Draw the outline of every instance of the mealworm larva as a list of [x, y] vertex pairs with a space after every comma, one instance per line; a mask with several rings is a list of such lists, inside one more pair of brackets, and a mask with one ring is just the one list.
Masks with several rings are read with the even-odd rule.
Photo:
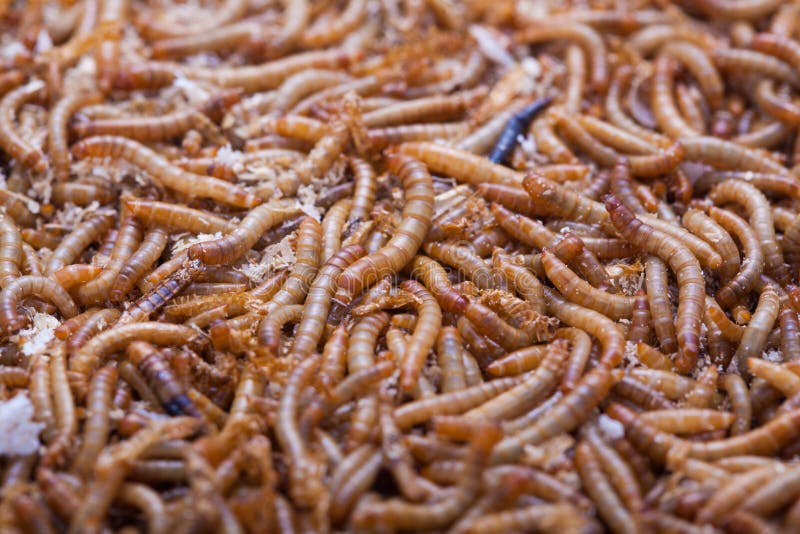
[[[602, 165], [612, 167], [620, 156], [617, 151], [602, 143], [590, 134], [579, 122], [575, 117], [553, 108], [550, 112], [560, 131], [593, 160]], [[632, 155], [628, 156], [633, 176], [654, 177], [673, 171], [684, 158], [685, 151], [681, 141], [677, 141], [656, 153], [645, 155]]]
[[373, 482], [383, 462], [382, 453], [371, 444], [366, 444], [351, 452], [337, 467], [333, 474], [330, 485], [332, 498], [330, 511], [331, 519], [334, 524], [341, 524], [348, 516], [357, 499]]
[[28, 198], [24, 195], [12, 192], [5, 189], [0, 189], [0, 204], [5, 210], [6, 214], [12, 218], [16, 224], [22, 227], [29, 228], [35, 226], [35, 215], [30, 211]]
[[[69, 351], [72, 353], [86, 343], [90, 338], [103, 329], [111, 324], [120, 316], [121, 312], [113, 308], [100, 309], [92, 308], [92, 313], [80, 326], [76, 328], [73, 334], [66, 340]], [[61, 326], [67, 326], [67, 322], [61, 324]]]
[[499, 438], [500, 433], [498, 428], [486, 423], [471, 423], [467, 434], [469, 441], [467, 456], [464, 463], [465, 468], [453, 494], [446, 497], [437, 503], [413, 504], [397, 499], [378, 502], [362, 502], [355, 510], [352, 518], [353, 524], [360, 528], [373, 527], [384, 524], [390, 524], [400, 529], [414, 530], [443, 527], [452, 522], [476, 497], [480, 487], [480, 474], [494, 445]]
[[0, 217], [0, 288], [4, 288], [20, 276], [20, 266], [22, 262], [23, 251], [22, 246], [22, 237], [19, 230], [12, 220], [6, 217]]
[[403, 441], [402, 435], [394, 420], [394, 415], [388, 393], [384, 390], [379, 408], [379, 423], [381, 431], [382, 448], [385, 460], [402, 494], [411, 501], [419, 501], [435, 492], [437, 488], [425, 478], [418, 475], [414, 468], [413, 460]]
[[117, 381], [117, 371], [115, 367], [107, 366], [95, 373], [90, 384], [86, 402], [87, 414], [83, 430], [83, 437], [80, 449], [74, 461], [75, 471], [84, 478], [88, 475], [97, 456], [105, 446], [110, 430], [110, 410], [113, 396]]
[[658, 430], [648, 423], [641, 421], [635, 413], [619, 404], [611, 404], [606, 409], [606, 413], [626, 426], [626, 437], [638, 448], [660, 463], [665, 461], [670, 449], [683, 450], [689, 457], [707, 461], [739, 455], [749, 455], [770, 456], [794, 439], [800, 431], [798, 420], [800, 416], [797, 411], [775, 417], [764, 425], [747, 433], [725, 439], [702, 442], [689, 442]]
[[544, 399], [551, 390], [555, 387], [567, 358], [567, 342], [563, 340], [556, 340], [548, 345], [547, 350], [538, 367], [519, 384], [510, 390], [502, 393], [466, 413], [464, 417], [498, 421], [518, 417], [532, 408]]
[[207, 212], [193, 209], [183, 205], [140, 199], [126, 199], [126, 204], [132, 214], [138, 218], [147, 226], [162, 226], [173, 229], [185, 231], [192, 233], [202, 233], [213, 234], [217, 232], [230, 233], [235, 229], [236, 225], [220, 217]]
[[788, 63], [796, 70], [800, 64], [800, 47], [795, 40], [784, 36], [773, 33], [760, 33], [755, 35], [752, 41], [751, 46], [753, 50], [774, 56]]
[[592, 426], [586, 430], [585, 439], [594, 453], [596, 459], [624, 504], [632, 513], [637, 514], [643, 507], [642, 491], [632, 468], [618, 452], [603, 439], [596, 427]]
[[68, 291], [95, 278], [98, 274], [102, 272], [103, 268], [95, 265], [79, 264], [74, 264], [60, 268], [51, 275], [56, 282], [63, 288]]
[[684, 159], [690, 161], [698, 161], [722, 169], [768, 173], [787, 175], [787, 169], [772, 159], [763, 157], [758, 151], [742, 146], [736, 143], [713, 137], [700, 136], [681, 140], [684, 151]]
[[188, 396], [185, 390], [177, 380], [164, 356], [152, 345], [143, 341], [133, 341], [126, 347], [126, 355], [129, 361], [137, 367], [145, 378], [147, 384], [153, 392], [160, 404], [168, 414], [175, 416], [184, 414], [194, 417], [200, 417], [200, 413]]
[[0, 366], [0, 383], [9, 388], [27, 388], [29, 381], [29, 372], [23, 368], [6, 366]]
[[79, 225], [61, 241], [46, 264], [45, 272], [49, 275], [61, 268], [74, 263], [83, 250], [109, 230], [114, 221], [114, 215], [108, 211], [103, 211], [91, 217]]
[[749, 391], [745, 382], [739, 375], [731, 374], [723, 374], [719, 380], [720, 385], [727, 393], [735, 417], [730, 429], [730, 433], [732, 436], [744, 434], [749, 431], [752, 417], [752, 410]]
[[41, 276], [26, 275], [17, 278], [5, 286], [0, 295], [0, 325], [7, 334], [15, 333], [27, 324], [29, 319], [26, 315], [20, 314], [17, 308], [21, 301], [32, 296], [46, 300], [56, 306], [64, 318], [71, 318], [78, 314], [79, 310], [70, 295], [55, 280]]
[[698, 512], [697, 518], [698, 522], [717, 524], [727, 521], [728, 517], [748, 495], [777, 474], [777, 466], [773, 465], [756, 469], [733, 477], [714, 494]]
[[291, 75], [309, 68], [339, 68], [348, 66], [362, 56], [361, 52], [333, 48], [326, 50], [318, 50], [300, 53], [253, 66], [231, 67], [225, 68], [179, 65], [167, 62], [158, 62], [154, 61], [139, 63], [121, 69], [115, 76], [113, 87], [124, 90], [156, 88], [171, 84], [174, 80], [177, 72], [182, 72], [187, 78], [206, 81], [224, 88], [236, 88], [248, 93], [268, 90], [277, 87]]
[[750, 495], [745, 497], [739, 505], [741, 509], [764, 517], [769, 516], [795, 500], [800, 492], [796, 467], [792, 467], [781, 473], [776, 474], [771, 480], [767, 481], [759, 488], [754, 489]]
[[745, 374], [747, 359], [760, 357], [764, 349], [773, 326], [778, 316], [780, 301], [779, 294], [772, 285], [767, 285], [759, 297], [758, 304], [752, 318], [743, 332], [742, 338], [732, 363], [741, 373]]
[[415, 386], [429, 352], [435, 344], [442, 318], [441, 310], [436, 300], [424, 286], [412, 280], [408, 280], [402, 283], [400, 287], [413, 295], [418, 303], [417, 308], [418, 320], [406, 350], [404, 362], [401, 368], [400, 383], [402, 389], [408, 394]]
[[601, 142], [625, 153], [643, 155], [656, 153], [659, 150], [657, 146], [632, 134], [621, 128], [596, 118], [589, 115], [576, 115], [576, 119], [581, 126], [590, 134], [595, 137]]
[[348, 226], [358, 221], [365, 221], [369, 219], [370, 212], [374, 204], [377, 186], [375, 172], [372, 164], [362, 158], [352, 157], [348, 159], [349, 166], [354, 176], [355, 188], [353, 195], [352, 204], [348, 218]]
[[49, 367], [49, 358], [42, 354], [35, 356], [32, 362], [31, 368], [29, 392], [32, 404], [34, 405], [34, 412], [36, 420], [44, 424], [43, 431], [43, 438], [45, 443], [50, 443], [55, 436], [56, 428], [55, 418], [53, 410], [51, 392], [51, 383]]
[[729, 413], [708, 409], [686, 408], [679, 408], [665, 411], [652, 411], [641, 414], [640, 418], [662, 431], [674, 434], [692, 434], [728, 428], [733, 422], [736, 416]]
[[517, 43], [531, 44], [558, 39], [565, 39], [574, 41], [579, 44], [590, 59], [591, 69], [591, 84], [593, 89], [602, 93], [606, 90], [608, 83], [608, 70], [605, 44], [601, 36], [589, 26], [577, 23], [549, 23], [545, 25], [536, 25], [520, 31], [515, 34], [514, 39]]
[[442, 393], [449, 393], [463, 390], [467, 387], [463, 362], [463, 344], [457, 328], [450, 326], [444, 326], [439, 332], [436, 345], [437, 362], [442, 371], [442, 380], [441, 389]]
[[[339, 382], [333, 390], [318, 397], [307, 406], [302, 415], [300, 422], [300, 432], [305, 436], [309, 435], [322, 419], [334, 411], [337, 407], [366, 394], [381, 380], [389, 376], [396, 369], [393, 361], [381, 361], [375, 365], [350, 374], [347, 378]], [[332, 372], [326, 372], [325, 377], [332, 377]]]
[[48, 167], [47, 161], [41, 149], [22, 137], [15, 126], [15, 117], [18, 110], [23, 104], [43, 98], [46, 92], [45, 84], [40, 80], [34, 80], [26, 84], [10, 91], [0, 101], [0, 121], [3, 125], [0, 134], [0, 144], [4, 150], [25, 167], [39, 173], [44, 172]]
[[435, 96], [405, 101], [363, 114], [363, 124], [367, 127], [381, 127], [412, 123], [420, 121], [427, 122], [436, 122], [450, 119], [462, 113], [487, 95], [486, 87], [479, 88], [443, 96]]
[[336, 289], [335, 281], [338, 275], [349, 265], [365, 254], [362, 246], [358, 245], [350, 245], [339, 250], [323, 265], [308, 291], [308, 295], [303, 308], [303, 313], [296, 331], [292, 348], [290, 352], [300, 358], [306, 357], [315, 351], [322, 336], [333, 296]]
[[684, 372], [694, 368], [699, 352], [699, 338], [704, 305], [705, 285], [701, 269], [695, 256], [677, 240], [641, 222], [615, 198], [611, 197], [605, 202], [612, 222], [624, 238], [653, 254], [658, 256], [668, 263], [678, 279], [679, 295], [676, 330], [678, 343], [680, 350], [675, 366]]
[[353, 202], [349, 199], [342, 199], [333, 205], [326, 213], [322, 221], [323, 241], [321, 259], [325, 263], [335, 252], [341, 248], [341, 236]]
[[521, 378], [515, 377], [507, 377], [493, 380], [484, 384], [474, 385], [462, 390], [442, 394], [408, 403], [395, 409], [395, 418], [398, 426], [402, 429], [427, 421], [438, 415], [460, 414], [512, 388], [521, 382]]
[[727, 282], [735, 276], [740, 267], [738, 250], [729, 233], [720, 225], [700, 210], [690, 209], [682, 216], [682, 224], [694, 234], [701, 237], [717, 251], [722, 259], [722, 263], [716, 271], [722, 281]]
[[278, 292], [274, 295], [265, 308], [264, 312], [268, 314], [279, 306], [283, 306], [301, 303], [306, 296], [309, 289], [313, 282], [319, 268], [321, 247], [321, 226], [316, 220], [310, 217], [304, 217], [298, 230], [295, 255], [297, 259], [286, 281]]
[[281, 332], [285, 325], [297, 322], [301, 317], [303, 310], [303, 305], [293, 305], [279, 308], [273, 311], [262, 319], [257, 329], [257, 337], [260, 345], [267, 349], [272, 355], [278, 355], [280, 350]]
[[713, 365], [709, 365], [698, 376], [695, 386], [687, 395], [684, 401], [685, 408], [693, 408], [702, 409], [709, 408], [712, 404], [717, 391], [718, 372], [717, 367]]
[[430, 242], [423, 246], [426, 253], [434, 259], [458, 269], [459, 274], [463, 274], [479, 288], [484, 289], [493, 289], [498, 287], [497, 280], [490, 268], [484, 260], [472, 252], [469, 248], [448, 243]]
[[42, 462], [44, 466], [62, 465], [66, 459], [67, 454], [77, 429], [77, 419], [75, 409], [75, 401], [67, 379], [66, 348], [65, 343], [59, 343], [48, 351], [50, 360], [50, 380], [56, 424], [56, 432], [52, 441], [43, 455]]
[[215, 265], [234, 262], [251, 249], [266, 230], [285, 220], [297, 212], [292, 210], [277, 209], [269, 204], [263, 204], [252, 209], [236, 228], [229, 234], [221, 238], [192, 245], [188, 250], [188, 257], [192, 260], [199, 260], [208, 265]]
[[625, 399], [647, 410], [668, 410], [674, 408], [674, 404], [660, 392], [649, 385], [636, 380], [630, 377], [626, 376], [620, 379], [614, 386], [614, 392]]
[[782, 303], [780, 309], [778, 318], [781, 337], [780, 342], [780, 348], [784, 361], [791, 362], [800, 359], [800, 326], [797, 315], [791, 307]]
[[154, 421], [128, 439], [104, 450], [96, 462], [93, 480], [87, 489], [86, 497], [82, 501], [71, 522], [69, 532], [99, 532], [103, 517], [127, 474], [132, 467], [133, 463], [150, 445], [159, 440], [182, 437], [195, 431], [197, 422], [184, 418], [177, 418], [167, 421]]
[[570, 300], [582, 306], [593, 309], [615, 320], [623, 318], [630, 318], [633, 312], [634, 298], [622, 295], [611, 294], [593, 287], [576, 275], [550, 251], [546, 249], [541, 254], [542, 265], [546, 272], [547, 276], [560, 292]]
[[72, 115], [79, 109], [88, 105], [99, 103], [102, 96], [96, 92], [77, 92], [65, 96], [56, 103], [48, 118], [48, 156], [57, 180], [63, 182], [69, 179], [69, 171], [70, 155], [68, 145], [68, 123]]
[[643, 342], [637, 342], [637, 356], [642, 363], [651, 369], [667, 371], [673, 371], [673, 364], [671, 359], [666, 355], [660, 351]]
[[764, 253], [754, 228], [744, 220], [728, 210], [710, 207], [709, 212], [710, 217], [718, 223], [727, 231], [737, 238], [742, 248], [742, 258], [740, 270], [736, 275], [717, 291], [716, 298], [722, 305], [729, 307], [748, 293], [760, 277], [765, 265]]
[[695, 137], [700, 133], [687, 123], [679, 112], [673, 99], [675, 63], [670, 54], [663, 52], [656, 58], [651, 93], [651, 108], [659, 128], [666, 134], [674, 139]]
[[401, 144], [398, 149], [401, 153], [414, 157], [427, 166], [428, 171], [452, 177], [461, 182], [476, 186], [482, 183], [494, 183], [519, 187], [522, 181], [522, 175], [504, 166], [495, 164], [482, 157], [466, 151], [431, 142], [410, 142]]
[[121, 302], [138, 281], [162, 254], [167, 245], [168, 235], [165, 230], [157, 228], [146, 234], [139, 248], [130, 257], [118, 272], [109, 290], [109, 299], [113, 302]]
[[52, 201], [56, 205], [62, 207], [66, 204], [70, 203], [82, 206], [87, 206], [96, 201], [102, 205], [110, 204], [116, 197], [113, 190], [109, 187], [96, 184], [69, 182], [60, 183], [54, 184], [53, 189]]
[[578, 164], [579, 161], [569, 148], [555, 133], [552, 127], [554, 122], [550, 116], [546, 116], [533, 121], [530, 130], [536, 142], [538, 150], [547, 156], [554, 163], [559, 164]]
[[145, 320], [151, 315], [165, 306], [174, 297], [189, 286], [198, 276], [202, 268], [201, 264], [196, 261], [188, 261], [175, 271], [145, 293], [127, 308], [117, 322], [118, 325]]
[[561, 218], [583, 222], [590, 224], [605, 224], [608, 220], [608, 214], [602, 204], [592, 201], [565, 187], [548, 180], [536, 172], [526, 175], [523, 184], [537, 209], [541, 215], [557, 216]]
[[70, 371], [87, 378], [93, 373], [97, 366], [101, 365], [106, 357], [125, 348], [133, 341], [139, 340], [161, 346], [178, 346], [194, 342], [197, 338], [198, 333], [192, 328], [180, 325], [156, 322], [141, 322], [116, 326], [100, 333], [91, 338], [86, 344], [79, 348], [76, 354], [70, 360]]
[[650, 337], [651, 317], [649, 307], [649, 300], [647, 295], [643, 289], [640, 289], [637, 294], [633, 299], [630, 327], [626, 336], [627, 340], [636, 343], [640, 346], [644, 345], [648, 342]]
[[131, 215], [127, 209], [123, 207], [120, 217], [119, 232], [112, 248], [108, 262], [104, 265], [101, 273], [78, 289], [78, 300], [85, 305], [95, 305], [107, 299], [109, 290], [123, 267], [130, 259], [140, 244], [142, 237], [142, 229], [139, 222]]
[[181, 35], [159, 39], [152, 44], [152, 57], [159, 59], [170, 57], [179, 57], [201, 53], [219, 51], [242, 46], [252, 39], [259, 27], [251, 22], [246, 21], [210, 29], [206, 32], [190, 35]]
[[449, 312], [460, 313], [464, 311], [468, 303], [468, 299], [454, 289], [443, 267], [433, 259], [419, 255], [414, 257], [408, 267], [410, 274], [419, 279], [437, 300], [443, 310]]
[[762, 80], [756, 87], [755, 97], [758, 107], [765, 113], [788, 125], [796, 125], [800, 123], [800, 108], [777, 94], [772, 80]]
[[98, 119], [78, 122], [71, 127], [79, 139], [91, 136], [112, 136], [123, 135], [128, 138], [142, 142], [149, 142], [164, 141], [180, 136], [193, 128], [207, 138], [213, 140], [225, 140], [220, 135], [217, 127], [208, 116], [198, 109], [191, 108], [173, 112], [156, 117], [133, 117]]
[[586, 58], [582, 49], [577, 45], [569, 45], [566, 50], [564, 62], [567, 68], [568, 78], [564, 92], [563, 105], [566, 110], [571, 113], [578, 113], [584, 96], [587, 74]]
[[796, 87], [800, 86], [800, 77], [789, 64], [773, 56], [751, 50], [719, 47], [711, 52], [713, 61], [719, 69], [727, 71], [745, 69], [749, 72], [758, 73], [766, 77], [770, 77], [792, 85]]
[[502, 274], [511, 287], [513, 289], [529, 303], [534, 311], [540, 314], [544, 314], [544, 302], [542, 285], [536, 276], [527, 269], [512, 262], [512, 259], [498, 252], [494, 252], [492, 260], [493, 270], [498, 273]]
[[667, 137], [639, 125], [627, 116], [622, 107], [620, 94], [628, 84], [634, 73], [633, 69], [626, 65], [622, 65], [616, 70], [607, 94], [605, 102], [605, 110], [610, 122], [614, 124], [618, 127], [656, 146], [663, 147], [671, 145], [672, 141]]
[[297, 505], [307, 508], [313, 508], [322, 488], [322, 467], [309, 453], [300, 433], [297, 423], [298, 398], [302, 390], [309, 381], [321, 362], [321, 356], [315, 354], [300, 363], [290, 377], [284, 393], [281, 397], [276, 428], [276, 435], [281, 448], [291, 459], [289, 474], [290, 485], [289, 489], [290, 494]]
[[364, 288], [372, 285], [385, 275], [395, 273], [408, 263], [416, 253], [430, 227], [433, 213], [434, 196], [431, 177], [424, 165], [410, 157], [398, 154], [389, 157], [389, 168], [399, 176], [404, 185], [405, 195], [405, 204], [403, 210], [403, 220], [387, 244], [376, 252], [359, 259], [342, 272], [337, 281], [339, 288], [334, 299], [346, 305]]
[[610, 525], [615, 532], [624, 532], [629, 533], [639, 531], [634, 517], [625, 508], [603, 471], [595, 453], [591, 446], [585, 442], [580, 442], [576, 448], [575, 463], [586, 491], [596, 505], [598, 514]]
[[172, 164], [165, 158], [149, 148], [135, 141], [117, 136], [98, 136], [85, 139], [72, 146], [72, 153], [77, 159], [110, 157], [124, 159], [141, 168], [157, 181], [169, 188], [189, 196], [205, 197], [240, 208], [252, 208], [260, 202], [254, 195], [239, 187], [213, 177], [198, 175], [187, 172]]
[[706, 50], [699, 46], [687, 41], [672, 41], [663, 46], [662, 51], [680, 61], [692, 74], [699, 84], [700, 88], [712, 109], [721, 107], [724, 90], [723, 83]]
[[519, 375], [536, 368], [539, 365], [547, 351], [547, 345], [533, 345], [513, 351], [502, 357], [494, 360], [486, 366], [487, 373], [493, 376], [504, 376]]
[[718, 205], [728, 202], [736, 203], [742, 206], [748, 214], [750, 224], [758, 237], [765, 259], [767, 269], [771, 276], [780, 282], [785, 283], [789, 280], [788, 270], [784, 263], [782, 252], [776, 240], [773, 220], [769, 202], [763, 194], [754, 186], [746, 182], [735, 180], [729, 180], [716, 185], [709, 194], [709, 198]]
[[746, 362], [748, 371], [757, 377], [763, 379], [788, 399], [800, 391], [800, 378], [785, 367], [756, 358], [750, 357]]

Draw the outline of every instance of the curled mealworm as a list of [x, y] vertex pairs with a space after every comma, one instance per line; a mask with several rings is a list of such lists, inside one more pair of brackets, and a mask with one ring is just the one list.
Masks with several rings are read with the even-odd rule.
[[339, 288], [335, 299], [346, 304], [365, 287], [369, 287], [383, 276], [397, 272], [412, 259], [430, 227], [433, 210], [433, 191], [431, 178], [425, 166], [415, 159], [406, 156], [398, 155], [390, 158], [389, 163], [391, 168], [402, 180], [405, 188], [406, 200], [403, 212], [403, 221], [395, 234], [385, 246], [378, 251], [358, 260], [348, 267], [339, 277], [337, 281]]
[[83, 376], [90, 376], [96, 367], [102, 364], [104, 358], [124, 348], [132, 341], [139, 340], [162, 346], [171, 345], [179, 346], [193, 342], [197, 337], [197, 332], [193, 329], [186, 326], [155, 322], [143, 322], [121, 325], [107, 330], [93, 337], [84, 345], [80, 348], [74, 357], [70, 359], [70, 371]]
[[19, 277], [4, 287], [0, 295], [0, 324], [7, 333], [14, 333], [27, 324], [28, 318], [20, 314], [17, 307], [22, 300], [28, 297], [35, 296], [53, 303], [65, 318], [71, 318], [79, 313], [78, 308], [68, 293], [54, 280], [40, 276], [27, 275]]
[[576, 23], [559, 23], [546, 25], [537, 25], [521, 31], [515, 35], [515, 42], [530, 44], [557, 39], [567, 39], [576, 41], [584, 50], [590, 59], [591, 67], [591, 81], [593, 89], [603, 93], [608, 86], [608, 71], [605, 46], [601, 37], [595, 30], [588, 26]]
[[698, 261], [692, 253], [675, 239], [649, 227], [640, 221], [617, 200], [612, 197], [606, 201], [612, 222], [617, 229], [626, 239], [652, 253], [659, 256], [670, 265], [678, 280], [679, 296], [677, 319], [677, 337], [680, 351], [676, 366], [680, 369], [687, 371], [695, 366], [699, 350], [699, 338], [702, 314], [704, 307], [705, 284]]
[[45, 95], [46, 89], [45, 84], [40, 80], [33, 80], [27, 84], [19, 87], [7, 93], [0, 101], [0, 120], [3, 125], [0, 135], [0, 145], [11, 155], [23, 165], [37, 172], [44, 172], [48, 167], [47, 161], [41, 149], [32, 144], [27, 140], [22, 138], [14, 125], [16, 112], [23, 104], [40, 99]]
[[673, 97], [674, 83], [673, 79], [675, 67], [672, 58], [666, 53], [662, 53], [656, 58], [653, 80], [653, 87], [651, 93], [651, 108], [660, 129], [669, 136], [675, 139], [693, 137], [700, 134], [687, 123], [678, 111]]
[[726, 306], [731, 306], [751, 289], [764, 269], [765, 261], [764, 256], [759, 239], [753, 227], [736, 215], [729, 211], [711, 207], [708, 214], [726, 230], [736, 237], [740, 242], [743, 252], [743, 257], [739, 273], [718, 290], [716, 297], [719, 302]]
[[251, 210], [238, 226], [228, 235], [219, 239], [196, 244], [191, 246], [188, 251], [188, 258], [199, 260], [208, 265], [214, 265], [233, 262], [238, 259], [253, 246], [267, 229], [279, 223], [295, 213], [289, 210], [278, 209], [268, 204], [263, 204]]
[[629, 318], [633, 311], [634, 298], [621, 295], [610, 294], [592, 287], [576, 275], [550, 251], [544, 250], [541, 257], [542, 265], [546, 272], [548, 277], [564, 296], [565, 295], [571, 300], [581, 305], [595, 310], [615, 320], [622, 318]]
[[67, 128], [71, 115], [81, 107], [101, 102], [100, 94], [93, 92], [81, 92], [68, 95], [59, 100], [53, 108], [48, 120], [48, 155], [56, 177], [60, 181], [66, 181], [69, 177], [69, 171], [70, 155], [68, 147], [68, 133]]
[[765, 259], [768, 272], [779, 281], [784, 282], [789, 278], [788, 271], [784, 263], [782, 252], [776, 242], [771, 210], [769, 208], [769, 203], [762, 193], [752, 185], [745, 182], [734, 180], [729, 180], [715, 186], [709, 194], [710, 198], [716, 203], [734, 202], [742, 205], [747, 212], [753, 229], [758, 237]]

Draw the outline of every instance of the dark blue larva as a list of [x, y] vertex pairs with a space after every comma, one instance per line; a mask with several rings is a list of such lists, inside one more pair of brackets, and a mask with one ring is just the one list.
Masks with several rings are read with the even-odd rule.
[[493, 149], [488, 157], [491, 162], [499, 164], [505, 164], [509, 157], [516, 143], [518, 136], [524, 133], [533, 119], [552, 102], [552, 97], [544, 97], [536, 100], [512, 116], [505, 127]]

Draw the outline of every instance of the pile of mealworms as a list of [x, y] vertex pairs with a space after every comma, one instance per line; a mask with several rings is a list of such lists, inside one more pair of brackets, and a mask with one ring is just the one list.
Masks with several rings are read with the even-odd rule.
[[383, 532], [744, 533], [800, 532], [800, 267], [800, 2], [778, 0], [542, 0], [5, 0], [0, 5], [0, 531], [7, 533]]

